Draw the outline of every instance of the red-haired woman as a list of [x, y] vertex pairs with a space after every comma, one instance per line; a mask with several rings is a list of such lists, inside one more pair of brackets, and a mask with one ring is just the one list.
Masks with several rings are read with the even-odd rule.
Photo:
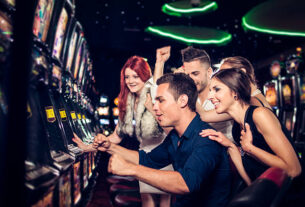
[[[118, 123], [114, 131], [108, 138], [113, 143], [120, 143], [123, 138], [135, 136], [140, 143], [139, 149], [148, 152], [160, 144], [166, 136], [165, 132], [158, 124], [151, 109], [147, 104], [148, 92], [154, 97], [153, 90], [150, 89], [154, 85], [153, 81], [155, 82], [162, 74], [164, 62], [169, 58], [170, 47], [165, 47], [157, 50], [157, 57], [154, 77], [152, 77], [150, 68], [147, 62], [141, 57], [137, 56], [133, 56], [128, 59], [121, 70], [120, 81], [120, 85], [121, 89], [118, 97], [119, 101], [119, 118]], [[139, 182], [142, 201], [142, 206], [144, 207], [157, 206], [154, 201], [152, 194], [160, 194], [160, 207], [166, 207], [170, 206], [170, 195], [151, 186], [141, 182]], [[83, 144], [79, 139], [75, 138], [74, 140], [80, 147], [84, 149]], [[163, 170], [173, 170], [172, 166], [168, 166]], [[90, 152], [90, 146], [85, 146]], [[100, 134], [97, 136], [104, 136]]]

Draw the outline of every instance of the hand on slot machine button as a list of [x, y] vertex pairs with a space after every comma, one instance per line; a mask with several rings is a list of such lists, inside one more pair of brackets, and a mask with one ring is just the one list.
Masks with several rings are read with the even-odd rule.
[[96, 151], [95, 147], [94, 149], [92, 145], [88, 145], [83, 142], [74, 132], [73, 135], [74, 133], [74, 138], [73, 136], [72, 141], [76, 143], [78, 147], [84, 151], [85, 152], [89, 152]]
[[111, 144], [111, 143], [108, 138], [104, 135], [103, 134], [99, 134], [95, 136], [93, 144], [92, 144], [94, 148], [99, 150], [102, 151], [107, 151], [108, 148], [109, 150], [109, 148]]
[[124, 176], [128, 176], [132, 174], [132, 166], [135, 165], [127, 161], [119, 155], [118, 154], [114, 154], [110, 157], [108, 165], [108, 172], [114, 174]]

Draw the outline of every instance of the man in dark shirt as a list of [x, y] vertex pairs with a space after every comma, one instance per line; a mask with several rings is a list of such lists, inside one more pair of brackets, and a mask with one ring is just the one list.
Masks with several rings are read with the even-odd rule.
[[[230, 171], [228, 159], [225, 149], [217, 143], [207, 138], [202, 138], [198, 133], [204, 129], [211, 128], [208, 124], [200, 120], [199, 116], [195, 111], [195, 106], [197, 98], [197, 90], [193, 80], [186, 75], [181, 73], [175, 74], [166, 74], [157, 81], [158, 86], [156, 100], [153, 109], [160, 126], [175, 128], [168, 135], [162, 144], [155, 148], [150, 153], [131, 151], [109, 142], [102, 136], [95, 137], [95, 145], [100, 147], [99, 150], [105, 150], [114, 155], [109, 159], [108, 171], [120, 175], [133, 176], [140, 180], [170, 193], [177, 194], [176, 202], [172, 205], [176, 207], [185, 206], [209, 206], [218, 207], [227, 205], [230, 188]], [[166, 166], [173, 163], [174, 171], [166, 171], [156, 170]]]

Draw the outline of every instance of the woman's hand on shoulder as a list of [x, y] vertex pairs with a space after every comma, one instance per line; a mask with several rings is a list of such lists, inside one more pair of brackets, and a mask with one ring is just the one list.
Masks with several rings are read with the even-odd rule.
[[219, 143], [225, 147], [231, 147], [235, 144], [233, 142], [226, 137], [223, 133], [216, 131], [212, 129], [205, 129], [207, 130], [203, 130], [198, 134], [203, 137], [207, 137], [211, 140], [213, 140]]

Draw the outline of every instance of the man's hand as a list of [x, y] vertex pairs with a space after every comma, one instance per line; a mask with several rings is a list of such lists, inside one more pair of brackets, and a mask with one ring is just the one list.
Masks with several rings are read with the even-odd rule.
[[169, 46], [165, 46], [167, 47], [160, 48], [156, 50], [156, 63], [164, 63], [169, 59], [170, 55], [170, 51], [171, 47]]
[[72, 141], [76, 143], [78, 147], [84, 151], [85, 152], [89, 152], [96, 151], [95, 147], [94, 149], [93, 146], [91, 144], [89, 145], [86, 144], [74, 133], [73, 132], [74, 136], [72, 139]]
[[93, 144], [93, 147], [101, 151], [106, 151], [110, 148], [111, 144], [111, 143], [108, 138], [105, 135], [101, 134], [97, 134], [99, 135], [95, 136]]
[[108, 165], [108, 172], [114, 174], [118, 175], [127, 176], [132, 175], [132, 166], [134, 166], [135, 165], [127, 161], [119, 155], [118, 154], [114, 154], [110, 157]]

